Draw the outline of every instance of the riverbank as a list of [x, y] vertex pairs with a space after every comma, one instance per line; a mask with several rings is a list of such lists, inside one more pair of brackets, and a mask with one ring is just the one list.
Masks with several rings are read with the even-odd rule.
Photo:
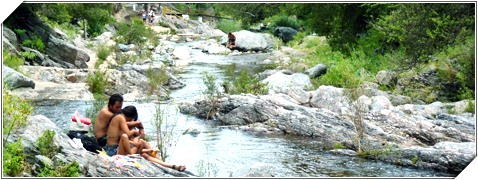
[[[170, 80], [167, 86], [177, 89], [187, 86], [198, 86], [199, 81], [197, 76], [194, 83], [185, 83], [181, 78], [174, 75], [175, 68], [186, 67], [195, 60], [194, 53], [198, 50], [209, 55], [219, 54], [225, 56], [214, 60], [220, 61], [230, 57], [240, 59], [256, 52], [267, 52], [271, 55], [260, 63], [276, 65], [276, 69], [257, 74], [259, 80], [271, 86], [266, 95], [241, 94], [237, 95], [226, 95], [215, 102], [202, 99], [196, 100], [191, 99], [186, 103], [180, 105], [181, 113], [194, 115], [201, 120], [212, 117], [213, 122], [219, 124], [223, 128], [248, 132], [258, 136], [267, 135], [305, 137], [314, 142], [319, 142], [326, 151], [344, 156], [362, 157], [405, 167], [422, 168], [457, 174], [476, 156], [476, 147], [474, 133], [476, 115], [465, 112], [471, 101], [462, 101], [451, 103], [414, 104], [409, 98], [380, 90], [377, 84], [372, 82], [365, 84], [358, 99], [351, 99], [346, 95], [347, 89], [328, 86], [321, 86], [312, 90], [311, 75], [321, 73], [305, 73], [288, 70], [286, 64], [290, 64], [292, 58], [303, 57], [303, 53], [284, 46], [281, 50], [271, 51], [271, 36], [247, 31], [237, 32], [238, 44], [250, 48], [249, 52], [230, 51], [221, 45], [224, 40], [218, 40], [224, 34], [220, 33], [215, 37], [204, 32], [217, 32], [203, 23], [172, 17], [158, 17], [162, 20], [171, 19], [171, 24], [178, 23], [186, 24], [183, 35], [191, 34], [201, 26], [203, 30], [202, 35], [188, 37], [169, 34], [158, 35], [160, 44], [139, 50], [152, 52], [150, 57], [132, 62], [120, 64], [117, 57], [130, 56], [139, 56], [138, 50], [128, 44], [123, 44], [124, 50], [116, 51], [106, 58], [104, 64], [111, 64], [98, 69], [92, 68], [97, 61], [96, 48], [103, 44], [115, 43], [111, 32], [106, 33], [91, 41], [75, 40], [77, 48], [89, 55], [88, 69], [34, 66], [22, 66], [22, 70], [27, 73], [34, 86], [17, 88], [10, 92], [33, 101], [66, 100], [93, 100], [93, 96], [86, 83], [88, 75], [100, 69], [107, 71], [108, 81], [114, 83], [115, 87], [106, 93], [122, 93], [128, 102], [145, 101], [148, 81], [147, 71], [162, 72], [164, 67], [168, 68]], [[29, 126], [19, 131], [12, 141], [19, 137], [25, 138], [25, 146], [32, 149], [30, 153], [34, 153], [34, 137], [39, 137], [45, 130], [54, 129], [57, 134], [55, 141], [65, 150], [58, 153], [59, 159], [64, 159], [69, 162], [78, 160], [84, 176], [101, 177], [151, 177], [190, 176], [162, 168], [144, 160], [137, 160], [149, 170], [142, 172], [134, 167], [120, 168], [101, 156], [89, 153], [80, 147], [70, 139], [46, 117], [39, 115], [29, 117]], [[358, 135], [356, 119], [363, 124], [362, 150], [354, 140]], [[268, 177], [278, 173], [270, 172], [268, 166], [259, 166], [253, 171], [266, 172], [262, 176]], [[41, 166], [43, 157], [38, 157], [32, 164]], [[306, 64], [301, 64], [297, 69], [310, 70]], [[235, 176], [245, 175], [233, 170]], [[210, 116], [211, 108], [217, 113]], [[198, 87], [189, 91], [201, 91]], [[249, 69], [254, 67], [244, 66]], [[215, 138], [213, 133], [210, 138]]]

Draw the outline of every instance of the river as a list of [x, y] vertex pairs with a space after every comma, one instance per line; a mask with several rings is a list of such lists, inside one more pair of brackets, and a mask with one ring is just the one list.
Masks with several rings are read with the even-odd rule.
[[[223, 67], [230, 64], [235, 63], [238, 69], [247, 69], [251, 71], [260, 70], [259, 63], [268, 57], [268, 53], [244, 54], [234, 56], [214, 55], [205, 54], [198, 50], [193, 50], [191, 63], [176, 70], [176, 76], [187, 84], [184, 88], [172, 91], [171, 99], [160, 104], [165, 113], [164, 116], [167, 122], [166, 128], [173, 129], [172, 144], [168, 149], [169, 158], [165, 162], [178, 165], [186, 165], [187, 170], [197, 175], [208, 177], [220, 177], [239, 176], [253, 166], [266, 165], [276, 177], [452, 177], [456, 175], [425, 169], [418, 169], [398, 166], [378, 161], [342, 155], [337, 155], [327, 152], [320, 141], [301, 137], [267, 136], [258, 136], [245, 132], [223, 128], [211, 121], [206, 121], [192, 116], [181, 114], [178, 108], [178, 103], [184, 101], [192, 101], [196, 98], [200, 97], [205, 89], [202, 79], [202, 72], [206, 72], [217, 77], [219, 82], [224, 78]], [[66, 132], [72, 115], [77, 109], [83, 116], [92, 103], [85, 101], [42, 101], [34, 104], [35, 108], [34, 114], [41, 114], [47, 116]], [[154, 129], [152, 123], [155, 108], [158, 104], [143, 102], [124, 102], [123, 107], [129, 105], [135, 105], [139, 112], [139, 118], [146, 127], [146, 134], [151, 137], [150, 143], [155, 146]], [[190, 127], [200, 130], [200, 134], [194, 135], [182, 133]]]

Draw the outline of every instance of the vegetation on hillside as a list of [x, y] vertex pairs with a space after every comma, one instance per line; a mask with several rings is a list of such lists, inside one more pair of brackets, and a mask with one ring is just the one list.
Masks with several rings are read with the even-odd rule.
[[[445, 101], [454, 101], [462, 99], [474, 99], [475, 73], [474, 32], [475, 6], [471, 3], [387, 3], [302, 3], [292, 4], [250, 3], [230, 4], [214, 4], [217, 14], [232, 17], [243, 24], [243, 28], [259, 23], [268, 24], [269, 29], [279, 25], [292, 27], [300, 31], [293, 42], [288, 42], [291, 46], [307, 52], [307, 57], [303, 60], [294, 59], [290, 66], [304, 63], [312, 67], [319, 63], [326, 64], [329, 68], [328, 73], [317, 79], [312, 79], [315, 86], [324, 85], [353, 88], [365, 81], [373, 81], [378, 71], [383, 70], [389, 70], [410, 75], [417, 75], [431, 66], [436, 67], [441, 84], [446, 84], [442, 87], [429, 87], [429, 91], [447, 91], [446, 86], [451, 84], [458, 91], [449, 93], [441, 97], [423, 97], [423, 93], [411, 91], [403, 92], [410, 96], [421, 99], [428, 103], [436, 100]], [[319, 39], [306, 39], [305, 36], [313, 33], [326, 37], [327, 41], [323, 42]]]

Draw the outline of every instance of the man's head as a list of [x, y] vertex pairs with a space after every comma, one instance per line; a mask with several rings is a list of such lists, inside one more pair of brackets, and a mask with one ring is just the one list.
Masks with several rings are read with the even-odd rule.
[[123, 97], [121, 95], [117, 94], [114, 94], [110, 96], [108, 104], [108, 108], [111, 112], [116, 113], [117, 113], [121, 110], [123, 103]]
[[128, 106], [127, 106], [121, 110], [123, 114], [124, 114], [126, 118], [129, 118], [126, 120], [131, 120], [136, 121], [138, 118], [138, 114], [136, 109], [135, 106], [130, 106], [132, 105]]

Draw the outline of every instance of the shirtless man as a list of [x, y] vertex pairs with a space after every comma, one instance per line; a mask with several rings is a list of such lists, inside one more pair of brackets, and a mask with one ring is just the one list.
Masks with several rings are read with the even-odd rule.
[[123, 103], [123, 98], [121, 95], [117, 94], [113, 94], [109, 99], [108, 105], [100, 110], [99, 114], [97, 116], [96, 121], [94, 125], [94, 129], [97, 141], [100, 147], [104, 147], [106, 145], [107, 139], [107, 131], [110, 120], [112, 116], [120, 111], [122, 107]]

